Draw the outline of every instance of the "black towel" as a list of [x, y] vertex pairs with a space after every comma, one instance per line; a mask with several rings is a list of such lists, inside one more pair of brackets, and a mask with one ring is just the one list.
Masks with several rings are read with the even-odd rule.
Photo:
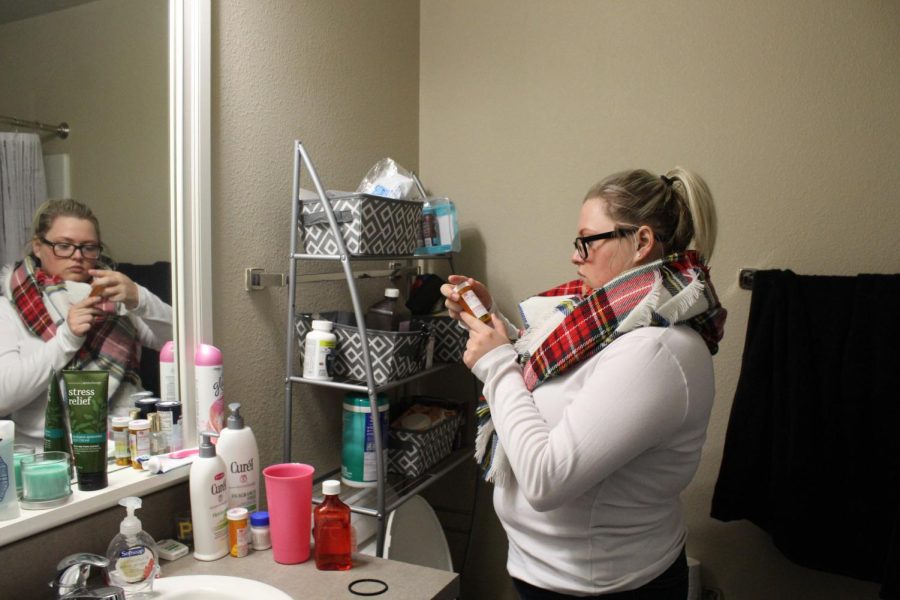
[[900, 347], [900, 275], [861, 275], [854, 277], [799, 276], [789, 271], [759, 271], [755, 275], [742, 367], [725, 440], [724, 454], [712, 503], [712, 517], [724, 521], [748, 519], [771, 534], [774, 544], [791, 560], [803, 566], [882, 583], [881, 598], [900, 599]]

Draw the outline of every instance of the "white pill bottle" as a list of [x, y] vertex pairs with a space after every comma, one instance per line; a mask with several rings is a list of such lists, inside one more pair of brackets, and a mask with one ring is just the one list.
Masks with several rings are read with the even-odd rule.
[[333, 323], [326, 320], [312, 320], [312, 330], [305, 336], [304, 345], [303, 378], [307, 379], [320, 380], [331, 380], [333, 376], [333, 365], [336, 347], [336, 336], [332, 331]]

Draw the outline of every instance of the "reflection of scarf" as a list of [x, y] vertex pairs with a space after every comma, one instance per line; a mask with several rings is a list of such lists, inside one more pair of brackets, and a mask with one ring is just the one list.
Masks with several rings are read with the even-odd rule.
[[[105, 302], [98, 306], [104, 311], [86, 334], [85, 341], [66, 367], [81, 370], [104, 370], [110, 373], [110, 396], [124, 378], [138, 385], [140, 380], [138, 373], [140, 352], [140, 343], [136, 329], [128, 317], [115, 314], [113, 303]], [[56, 335], [57, 328], [63, 321], [55, 323], [45, 304], [45, 300], [56, 294], [66, 295], [66, 282], [57, 277], [52, 277], [36, 266], [34, 258], [27, 255], [13, 270], [10, 283], [12, 302], [26, 327], [36, 336], [47, 342]]]
[[[623, 273], [602, 287], [582, 297], [581, 281], [576, 280], [544, 292], [538, 296], [575, 296], [574, 301], [563, 301], [543, 323], [529, 323], [529, 330], [540, 329], [544, 339], [531, 342], [531, 348], [540, 341], [534, 352], [520, 352], [519, 362], [523, 364], [523, 377], [527, 388], [530, 392], [546, 380], [562, 374], [601, 351], [621, 335], [638, 328], [647, 326], [664, 327], [687, 324], [702, 336], [711, 354], [715, 354], [722, 336], [726, 312], [721, 306], [709, 278], [708, 269], [693, 250], [669, 256]], [[476, 441], [476, 458], [486, 470], [485, 478], [502, 487], [512, 474], [509, 464], [490, 419], [490, 409], [485, 401], [477, 409], [479, 423]], [[517, 350], [523, 349], [521, 344], [517, 344]]]

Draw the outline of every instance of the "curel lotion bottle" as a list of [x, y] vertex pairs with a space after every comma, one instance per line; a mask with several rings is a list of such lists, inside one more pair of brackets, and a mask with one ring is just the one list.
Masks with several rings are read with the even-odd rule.
[[216, 453], [216, 448], [210, 441], [216, 436], [215, 432], [205, 431], [200, 433], [199, 455], [191, 465], [189, 477], [189, 487], [194, 547], [194, 557], [198, 560], [211, 562], [228, 554], [227, 519], [226, 515], [229, 497], [224, 462]]
[[230, 403], [229, 408], [231, 413], [227, 420], [227, 427], [221, 431], [217, 445], [217, 453], [224, 461], [226, 468], [226, 476], [230, 495], [229, 508], [244, 507], [251, 513], [258, 510], [259, 482], [259, 452], [255, 437], [250, 427], [245, 425], [240, 409], [240, 403]]
[[196, 412], [196, 422], [198, 441], [200, 432], [205, 431], [220, 432], [225, 424], [225, 409], [223, 386], [223, 363], [221, 351], [213, 345], [201, 344], [195, 354]]

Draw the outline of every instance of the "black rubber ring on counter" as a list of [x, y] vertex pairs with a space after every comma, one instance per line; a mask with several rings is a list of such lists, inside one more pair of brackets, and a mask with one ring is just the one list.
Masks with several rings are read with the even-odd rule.
[[[380, 595], [388, 591], [389, 587], [387, 583], [378, 579], [365, 578], [352, 581], [348, 586], [348, 591], [355, 595], [364, 596], [375, 596]], [[354, 586], [362, 583], [373, 583], [382, 585], [383, 589], [373, 592], [361, 592], [353, 590]]]

